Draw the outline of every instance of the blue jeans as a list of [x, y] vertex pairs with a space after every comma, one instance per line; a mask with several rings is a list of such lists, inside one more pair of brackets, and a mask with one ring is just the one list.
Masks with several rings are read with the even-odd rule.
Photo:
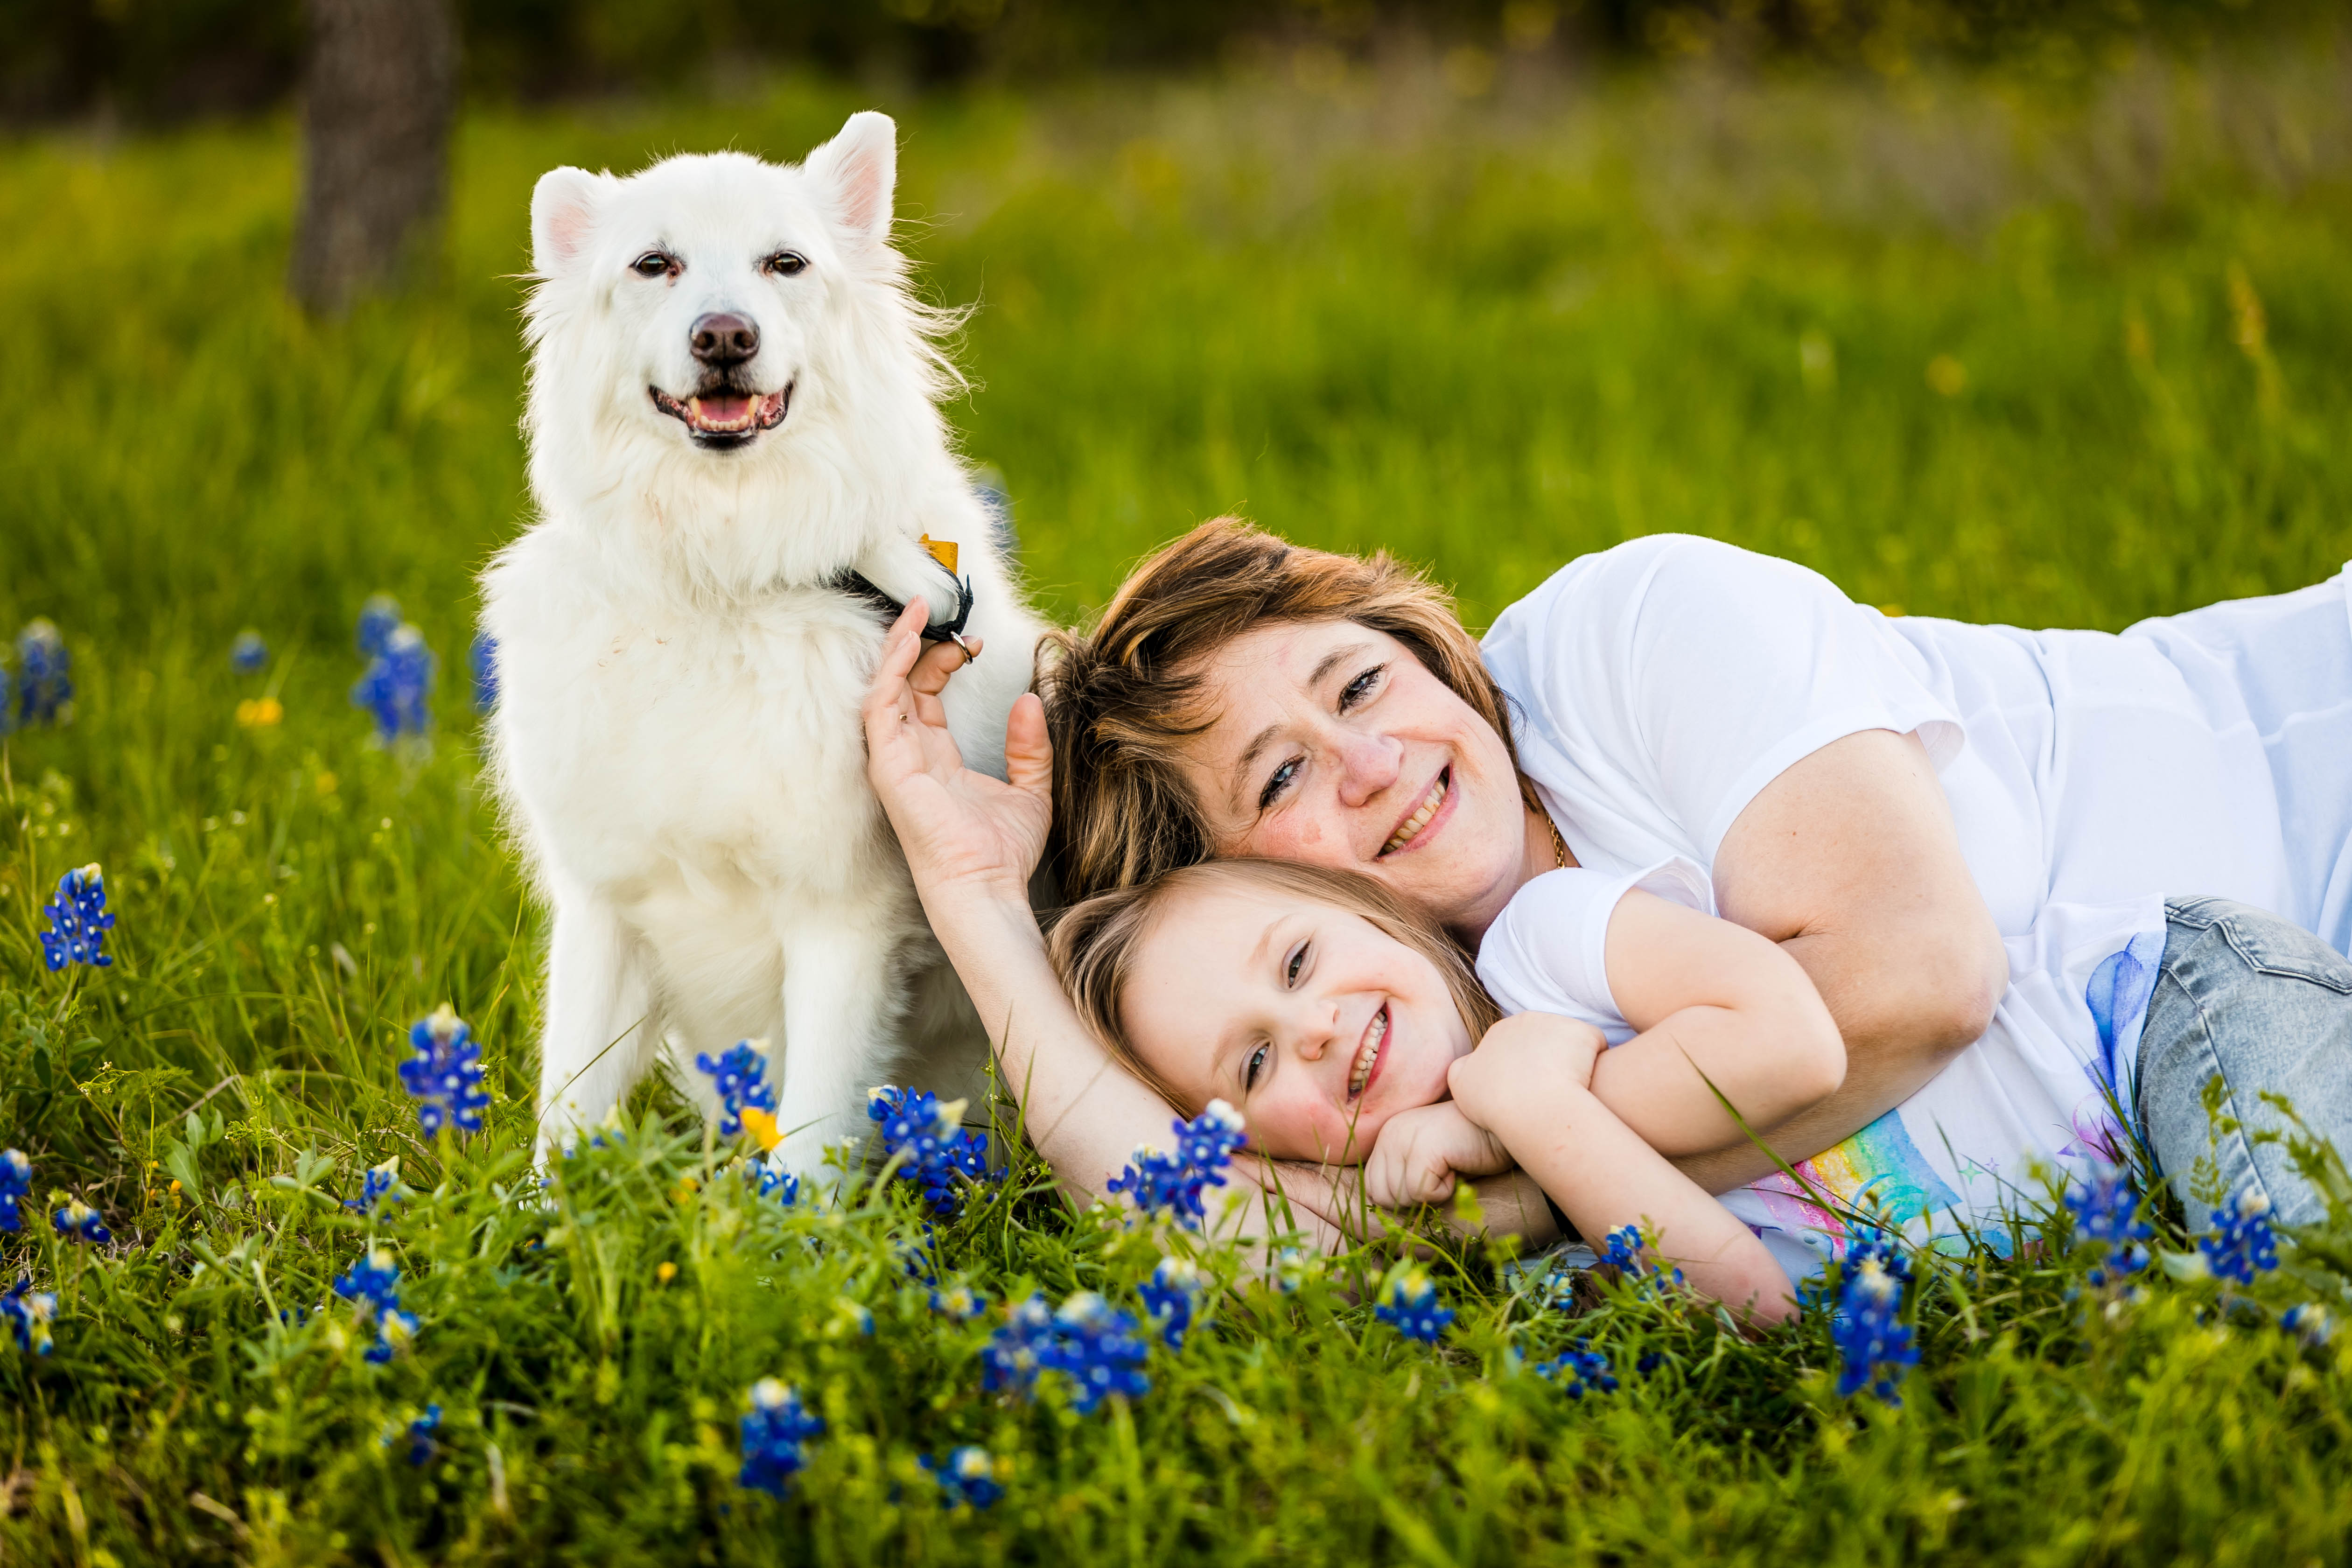
[[[2135, 1101], [2149, 1150], [2182, 1200], [2191, 1231], [2210, 1227], [2210, 1210], [2189, 1192], [2194, 1164], [2210, 1154], [2218, 1167], [2221, 1193], [2234, 1193], [2251, 1183], [2270, 1198], [2276, 1219], [2308, 1224], [2326, 1215], [2321, 1197], [2294, 1172], [2284, 1142], [2257, 1142], [2249, 1135], [2258, 1131], [2291, 1131], [2294, 1124], [2259, 1098], [2264, 1090], [2289, 1100], [2309, 1128], [2352, 1158], [2352, 962], [2316, 936], [2275, 915], [2225, 899], [2190, 899], [2168, 902], [2168, 936], [2140, 1040]], [[2227, 1088], [2221, 1109], [2242, 1124], [2240, 1130], [2216, 1139], [2201, 1100], [2207, 1083], [2218, 1073]]]

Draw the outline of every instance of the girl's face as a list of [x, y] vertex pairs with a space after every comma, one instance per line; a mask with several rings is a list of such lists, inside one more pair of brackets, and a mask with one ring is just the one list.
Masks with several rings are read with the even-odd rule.
[[1475, 1045], [1437, 966], [1360, 917], [1281, 891], [1213, 880], [1172, 893], [1139, 947], [1120, 1006], [1127, 1035], [1143, 1061], [1193, 1110], [1220, 1097], [1242, 1108], [1255, 1148], [1270, 1157], [1360, 1163], [1389, 1115], [1445, 1099], [1448, 1068]]
[[1219, 854], [1288, 860], [1368, 873], [1454, 930], [1481, 933], [1530, 872], [1552, 865], [1548, 829], [1531, 851], [1531, 828], [1507, 748], [1495, 730], [1394, 637], [1350, 621], [1262, 626], [1225, 645], [1202, 671], [1214, 721], [1186, 744], [1186, 770], [1208, 816]]

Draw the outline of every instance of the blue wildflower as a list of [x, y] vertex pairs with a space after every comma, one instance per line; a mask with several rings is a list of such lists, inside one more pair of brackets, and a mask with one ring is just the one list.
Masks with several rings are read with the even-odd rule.
[[12, 1148], [0, 1152], [0, 1232], [16, 1233], [21, 1231], [22, 1220], [20, 1201], [30, 1194], [32, 1168], [28, 1158], [19, 1150]]
[[486, 712], [495, 706], [499, 688], [497, 668], [497, 642], [487, 631], [478, 631], [469, 646], [467, 661], [473, 685], [473, 700], [477, 710]]
[[2063, 1201], [2074, 1215], [2077, 1240], [2105, 1246], [2106, 1253], [2088, 1273], [2088, 1281], [2095, 1289], [2137, 1272], [2147, 1267], [2150, 1257], [2143, 1243], [2153, 1235], [2152, 1227], [2138, 1217], [2139, 1202], [2126, 1172], [2101, 1161], [2064, 1189]]
[[1646, 1239], [1638, 1225], [1625, 1225], [1609, 1232], [1605, 1237], [1601, 1262], [1616, 1269], [1625, 1279], [1639, 1281], [1650, 1289], [1683, 1284], [1683, 1276], [1678, 1268], [1670, 1264], [1659, 1267], [1649, 1258]]
[[984, 1391], [1030, 1393], [1055, 1340], [1054, 1314], [1041, 1293], [1034, 1293], [1024, 1301], [1008, 1307], [1006, 1322], [996, 1330], [982, 1354]]
[[363, 605], [356, 625], [356, 646], [361, 657], [372, 659], [380, 657], [385, 652], [392, 636], [403, 623], [400, 607], [396, 600], [388, 595], [378, 594], [371, 596]]
[[753, 1183], [760, 1197], [774, 1197], [781, 1206], [791, 1207], [796, 1203], [801, 1190], [801, 1181], [798, 1175], [770, 1161], [746, 1161], [740, 1163], [740, 1169], [746, 1180]]
[[72, 716], [71, 702], [74, 688], [69, 675], [70, 657], [55, 625], [43, 617], [26, 624], [16, 641], [21, 670], [16, 696], [16, 719], [20, 724], [68, 723]]
[[1416, 1267], [1391, 1277], [1385, 1283], [1373, 1312], [1377, 1320], [1389, 1324], [1405, 1337], [1428, 1342], [1437, 1342], [1455, 1315], [1454, 1310], [1440, 1304], [1435, 1287], [1425, 1272]]
[[429, 1136], [450, 1125], [468, 1132], [481, 1129], [481, 1112], [489, 1103], [488, 1094], [479, 1087], [485, 1072], [479, 1062], [480, 1044], [471, 1038], [469, 1027], [446, 1003], [433, 1014], [413, 1025], [409, 1039], [415, 1055], [400, 1064], [399, 1072], [405, 1090], [418, 1100], [421, 1129]]
[[75, 963], [102, 968], [110, 966], [114, 960], [101, 950], [106, 932], [115, 925], [115, 915], [106, 910], [105, 890], [100, 865], [95, 863], [66, 872], [60, 879], [56, 895], [42, 910], [51, 923], [51, 930], [40, 933], [46, 965], [53, 973]]
[[1139, 1289], [1149, 1320], [1159, 1325], [1163, 1341], [1171, 1351], [1181, 1351], [1185, 1334], [1192, 1324], [1196, 1300], [1202, 1286], [1199, 1268], [1184, 1258], [1163, 1256], [1150, 1278]]
[[428, 696], [438, 664], [417, 628], [403, 624], [383, 639], [382, 650], [374, 655], [350, 695], [353, 705], [367, 710], [376, 724], [375, 742], [383, 746], [405, 738], [422, 739], [430, 724]]
[[2258, 1274], [2276, 1268], [2278, 1264], [2274, 1235], [2270, 1220], [2271, 1202], [2256, 1184], [2250, 1183], [2230, 1197], [2213, 1214], [2219, 1226], [2214, 1233], [2199, 1237], [2198, 1245], [2210, 1271], [2220, 1279], [2250, 1285]]
[[824, 1431], [824, 1420], [805, 1411], [795, 1389], [772, 1378], [763, 1378], [749, 1393], [752, 1409], [740, 1419], [742, 1463], [738, 1478], [738, 1486], [782, 1497], [792, 1477], [806, 1466], [805, 1443]]
[[398, 1300], [399, 1271], [395, 1260], [387, 1248], [373, 1248], [331, 1283], [335, 1295], [352, 1302], [377, 1337], [365, 1354], [365, 1359], [377, 1364], [391, 1361], [395, 1351], [414, 1337], [419, 1324], [415, 1317], [401, 1310]]
[[1580, 1337], [1571, 1346], [1549, 1362], [1538, 1364], [1535, 1369], [1538, 1375], [1558, 1381], [1569, 1397], [1581, 1399], [1587, 1392], [1613, 1394], [1621, 1385], [1605, 1353], [1591, 1350], [1589, 1341]]
[[698, 1053], [695, 1062], [699, 1070], [711, 1077], [722, 1108], [717, 1129], [721, 1136], [732, 1138], [742, 1132], [741, 1111], [748, 1108], [772, 1112], [775, 1106], [774, 1089], [763, 1081], [767, 1042], [744, 1040], [715, 1058], [708, 1053]]
[[982, 1315], [989, 1305], [988, 1297], [969, 1284], [960, 1281], [943, 1289], [934, 1289], [929, 1294], [929, 1303], [934, 1311], [953, 1321], [969, 1321]]
[[2299, 1336], [2314, 1347], [2325, 1346], [2332, 1337], [2335, 1325], [2331, 1315], [2325, 1306], [2312, 1301], [2291, 1306], [2280, 1316], [2281, 1328]]
[[977, 1510], [985, 1510], [1003, 1496], [1003, 1489], [997, 1478], [995, 1462], [986, 1449], [976, 1446], [962, 1446], [952, 1450], [943, 1464], [928, 1454], [919, 1456], [919, 1464], [934, 1478], [940, 1489], [941, 1507], [968, 1506]]
[[1090, 1414], [1108, 1396], [1137, 1398], [1149, 1392], [1150, 1384], [1140, 1369], [1148, 1356], [1148, 1346], [1136, 1334], [1137, 1322], [1132, 1314], [1113, 1308], [1097, 1293], [1084, 1291], [1072, 1295], [1054, 1315], [1055, 1341], [1043, 1356], [1046, 1365], [1069, 1376], [1076, 1386], [1072, 1405], [1081, 1415]]
[[916, 1184], [933, 1215], [950, 1219], [961, 1212], [967, 1190], [974, 1184], [1001, 1179], [1001, 1173], [990, 1170], [986, 1133], [961, 1129], [962, 1101], [943, 1106], [933, 1093], [884, 1086], [870, 1091], [866, 1114], [879, 1128], [887, 1156], [898, 1161], [897, 1179]]
[[233, 668], [238, 674], [250, 676], [263, 670], [268, 661], [268, 647], [258, 632], [249, 628], [238, 633], [232, 645], [229, 657]]
[[1132, 1163], [1106, 1183], [1107, 1192], [1128, 1196], [1139, 1216], [1149, 1218], [1165, 1211], [1188, 1228], [1197, 1228], [1205, 1215], [1204, 1189], [1227, 1185], [1224, 1173], [1233, 1157], [1247, 1142], [1241, 1116], [1228, 1102], [1214, 1099], [1196, 1120], [1171, 1123], [1177, 1139], [1176, 1152], [1167, 1154], [1147, 1145], [1137, 1150]]
[[436, 1436], [442, 1417], [442, 1410], [437, 1403], [428, 1404], [422, 1414], [409, 1423], [406, 1432], [409, 1443], [408, 1462], [414, 1467], [422, 1468], [435, 1458], [439, 1448]]
[[1843, 1362], [1838, 1389], [1841, 1397], [1850, 1397], [1866, 1387], [1889, 1405], [1900, 1404], [1896, 1383], [1920, 1359], [1912, 1327], [1898, 1321], [1905, 1284], [1874, 1256], [1855, 1264], [1849, 1254], [1839, 1308], [1832, 1321], [1832, 1338]]
[[364, 1353], [364, 1359], [373, 1363], [381, 1364], [390, 1363], [397, 1350], [405, 1346], [414, 1336], [419, 1325], [415, 1317], [395, 1306], [386, 1306], [375, 1314], [373, 1325], [378, 1337]]
[[342, 1206], [354, 1212], [364, 1214], [372, 1211], [380, 1201], [388, 1198], [398, 1201], [395, 1190], [398, 1184], [398, 1156], [366, 1170], [363, 1179], [363, 1189], [360, 1198], [344, 1200]]
[[111, 1234], [103, 1224], [100, 1212], [78, 1198], [54, 1212], [53, 1226], [59, 1235], [92, 1245], [103, 1245], [112, 1240]]
[[20, 1352], [47, 1356], [53, 1347], [52, 1327], [57, 1312], [57, 1300], [53, 1293], [31, 1291], [29, 1277], [20, 1277], [15, 1286], [0, 1299], [0, 1323], [12, 1328]]

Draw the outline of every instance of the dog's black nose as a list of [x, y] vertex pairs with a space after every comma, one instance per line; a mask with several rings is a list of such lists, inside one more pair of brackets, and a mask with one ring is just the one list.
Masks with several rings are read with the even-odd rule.
[[734, 313], [714, 312], [700, 316], [692, 325], [689, 341], [692, 354], [699, 363], [715, 367], [737, 364], [754, 357], [759, 348], [758, 328], [750, 321]]

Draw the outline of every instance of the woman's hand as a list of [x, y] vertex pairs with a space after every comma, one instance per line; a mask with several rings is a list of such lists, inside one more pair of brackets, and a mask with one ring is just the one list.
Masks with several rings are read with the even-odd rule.
[[940, 694], [968, 658], [952, 641], [925, 648], [919, 635], [929, 615], [924, 602], [912, 600], [887, 634], [881, 660], [862, 710], [868, 756], [868, 779], [887, 811], [927, 905], [966, 890], [1026, 902], [1026, 885], [1043, 853], [1050, 819], [1051, 751], [1039, 700], [1032, 693], [1018, 698], [1007, 721], [1006, 782], [966, 768], [947, 723]]
[[1453, 1101], [1440, 1101], [1396, 1112], [1384, 1122], [1363, 1165], [1364, 1190], [1369, 1202], [1382, 1208], [1405, 1209], [1443, 1202], [1453, 1195], [1458, 1177], [1497, 1176], [1514, 1166], [1499, 1140], [1467, 1118]]

